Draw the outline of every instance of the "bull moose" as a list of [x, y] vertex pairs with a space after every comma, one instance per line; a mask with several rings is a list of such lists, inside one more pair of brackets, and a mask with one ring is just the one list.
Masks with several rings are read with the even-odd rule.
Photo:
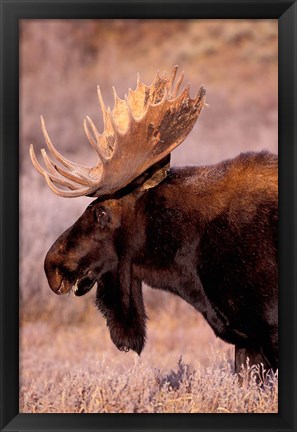
[[146, 317], [142, 289], [142, 281], [153, 287], [176, 294], [202, 313], [216, 335], [225, 341], [235, 345], [235, 372], [249, 356], [251, 364], [262, 362], [266, 368], [278, 369], [278, 271], [277, 256], [278, 192], [278, 157], [265, 151], [258, 153], [246, 153], [212, 166], [170, 168], [170, 152], [182, 143], [193, 127], [205, 103], [205, 89], [201, 86], [195, 98], [190, 98], [189, 85], [181, 91], [183, 72], [177, 80], [177, 65], [168, 76], [157, 74], [151, 85], [147, 87], [138, 77], [136, 89], [130, 91], [122, 101], [113, 88], [115, 102], [112, 110], [105, 107], [99, 86], [98, 95], [104, 122], [104, 131], [100, 134], [90, 118], [83, 120], [87, 137], [98, 156], [95, 167], [87, 167], [69, 161], [57, 151], [51, 141], [42, 118], [41, 125], [47, 147], [57, 162], [53, 161], [42, 148], [45, 169], [38, 162], [31, 144], [30, 151], [32, 162], [54, 193], [63, 197], [89, 196], [97, 198], [90, 203], [81, 217], [56, 240], [46, 255], [44, 267], [50, 288], [58, 295], [72, 291], [77, 296], [85, 295], [97, 282], [96, 305], [105, 318], [112, 340], [118, 349], [126, 351], [131, 349], [140, 354], [144, 346], [146, 337]]

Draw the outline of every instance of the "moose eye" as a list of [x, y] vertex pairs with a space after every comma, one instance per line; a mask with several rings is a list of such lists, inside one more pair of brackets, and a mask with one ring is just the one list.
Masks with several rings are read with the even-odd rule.
[[98, 208], [97, 208], [95, 213], [97, 222], [99, 223], [101, 228], [105, 227], [109, 221], [109, 217], [107, 212], [104, 208], [100, 207]]

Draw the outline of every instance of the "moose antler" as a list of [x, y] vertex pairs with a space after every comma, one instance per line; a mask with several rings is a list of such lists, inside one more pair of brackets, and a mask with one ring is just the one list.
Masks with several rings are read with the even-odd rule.
[[[49, 158], [45, 150], [41, 150], [46, 169], [41, 166], [37, 160], [32, 143], [30, 147], [30, 154], [33, 165], [40, 174], [44, 176], [50, 188], [58, 195], [63, 197], [94, 196], [100, 196], [114, 193], [131, 182], [153, 165], [165, 158], [172, 150], [182, 143], [193, 127], [205, 102], [205, 89], [201, 86], [196, 97], [192, 99], [189, 94], [189, 83], [183, 91], [179, 93], [184, 73], [175, 81], [178, 66], [175, 66], [169, 77], [157, 75], [151, 85], [147, 86], [141, 82], [138, 75], [136, 90], [130, 90], [124, 100], [120, 99], [113, 88], [115, 102], [112, 111], [105, 106], [99, 86], [97, 88], [99, 100], [103, 115], [104, 125], [104, 132], [100, 134], [92, 120], [88, 117], [84, 120], [84, 128], [87, 136], [92, 146], [98, 155], [97, 164], [93, 167], [86, 167], [69, 161], [57, 151], [51, 141], [46, 129], [43, 117], [41, 117], [41, 126], [48, 149], [61, 166]], [[60, 186], [70, 189], [63, 190]]]

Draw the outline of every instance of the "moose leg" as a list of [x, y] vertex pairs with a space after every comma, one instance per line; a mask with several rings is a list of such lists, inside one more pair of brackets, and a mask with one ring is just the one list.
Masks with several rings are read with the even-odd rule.
[[261, 351], [263, 355], [267, 360], [269, 363], [269, 368], [274, 370], [275, 372], [278, 368], [278, 326], [276, 325], [271, 325], [268, 330], [268, 337], [266, 337], [261, 346]]
[[239, 373], [241, 370], [241, 365], [246, 366], [247, 362], [247, 358], [249, 358], [249, 366], [260, 364], [262, 363], [265, 369], [267, 370], [271, 368], [271, 366], [263, 355], [262, 356], [261, 350], [249, 347], [247, 348], [240, 348], [236, 346], [235, 347], [235, 373]]

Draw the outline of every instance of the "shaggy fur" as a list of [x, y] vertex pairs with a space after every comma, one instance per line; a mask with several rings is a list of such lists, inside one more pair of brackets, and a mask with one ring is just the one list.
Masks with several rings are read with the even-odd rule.
[[83, 295], [97, 282], [96, 304], [106, 319], [113, 342], [119, 349], [126, 350], [132, 349], [140, 355], [145, 342], [145, 313], [141, 285], [142, 281], [153, 287], [165, 290], [178, 295], [202, 313], [217, 336], [236, 346], [235, 367], [237, 371], [248, 355], [251, 363], [262, 362], [266, 368], [276, 369], [278, 365], [278, 274], [277, 251], [278, 191], [277, 157], [266, 152], [241, 154], [237, 158], [207, 167], [191, 167], [171, 169], [166, 179], [156, 187], [146, 191], [134, 190], [119, 197], [101, 198], [93, 201], [76, 223], [58, 238], [46, 256], [45, 269], [50, 287], [60, 295], [70, 290], [75, 281], [79, 280], [76, 295]]

